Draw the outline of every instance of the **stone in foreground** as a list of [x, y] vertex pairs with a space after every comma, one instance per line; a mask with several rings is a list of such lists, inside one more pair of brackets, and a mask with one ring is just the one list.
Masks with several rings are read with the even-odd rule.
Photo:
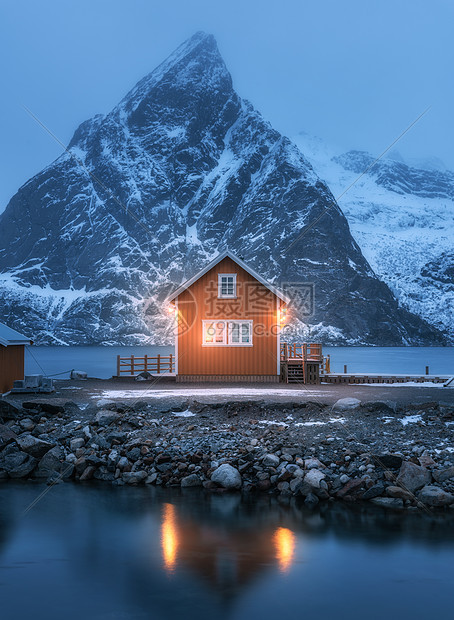
[[454, 495], [445, 491], [439, 487], [427, 485], [421, 489], [421, 490], [418, 494], [418, 499], [426, 505], [433, 507], [440, 507], [449, 506], [454, 503]]
[[181, 482], [181, 487], [183, 488], [196, 487], [200, 487], [202, 486], [202, 482], [200, 478], [197, 474], [190, 474], [182, 479]]
[[349, 398], [344, 398], [340, 399], [334, 403], [333, 407], [332, 407], [334, 411], [348, 411], [358, 409], [361, 405], [361, 401], [355, 398]]
[[238, 470], [232, 466], [228, 464], [222, 464], [212, 473], [211, 477], [211, 481], [223, 487], [223, 488], [232, 490], [235, 489], [240, 489], [242, 485], [242, 481], [241, 476]]
[[431, 482], [431, 473], [426, 468], [417, 465], [411, 462], [403, 462], [397, 478], [397, 482], [400, 486], [413, 493]]

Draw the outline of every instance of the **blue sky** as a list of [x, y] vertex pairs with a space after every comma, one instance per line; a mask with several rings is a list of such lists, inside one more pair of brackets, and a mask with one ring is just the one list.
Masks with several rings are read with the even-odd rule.
[[405, 156], [438, 156], [454, 170], [454, 127], [451, 114], [454, 109], [453, 46], [454, 1], [448, 0], [285, 0], [277, 1], [260, 0], [172, 0], [168, 2], [149, 0], [0, 0], [0, 47], [2, 91], [0, 125], [0, 212], [19, 186], [58, 156], [62, 149], [23, 111], [24, 104], [66, 144], [81, 121], [99, 113], [107, 113], [138, 80], [153, 69], [184, 40], [200, 29], [214, 34], [240, 95], [248, 98], [279, 131], [291, 136], [303, 130], [346, 148], [361, 148], [377, 155], [430, 104], [431, 110], [396, 147]]

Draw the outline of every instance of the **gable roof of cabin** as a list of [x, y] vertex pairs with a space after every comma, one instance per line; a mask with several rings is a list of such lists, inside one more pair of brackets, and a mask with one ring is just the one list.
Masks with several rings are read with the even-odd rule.
[[27, 345], [32, 344], [32, 341], [21, 334], [15, 330], [0, 322], [0, 344], [6, 347], [12, 345]]
[[238, 257], [228, 250], [221, 253], [201, 270], [181, 285], [173, 292], [169, 298], [169, 302], [175, 300], [178, 296], [219, 263], [226, 258], [229, 258], [250, 275], [278, 297], [280, 299], [286, 303], [289, 303], [290, 299], [278, 289], [268, 282], [259, 274]]

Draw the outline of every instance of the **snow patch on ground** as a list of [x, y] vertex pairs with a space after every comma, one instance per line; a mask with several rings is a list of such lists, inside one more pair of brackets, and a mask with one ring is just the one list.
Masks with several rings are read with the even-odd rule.
[[422, 422], [424, 423], [421, 415], [412, 415], [404, 418], [400, 420], [400, 421], [404, 427], [405, 426], [411, 423], [415, 423]]
[[188, 409], [187, 410], [179, 412], [172, 412], [172, 414], [176, 417], [192, 417], [196, 415]]
[[303, 402], [317, 397], [321, 397], [325, 394], [319, 391], [311, 390], [266, 389], [252, 388], [217, 388], [195, 389], [177, 389], [160, 390], [158, 389], [141, 390], [137, 389], [121, 390], [104, 390], [99, 394], [92, 394], [91, 398], [122, 399], [137, 399], [150, 398], [157, 399], [181, 397], [185, 398], [202, 397], [243, 397], [247, 398], [256, 397], [266, 398], [268, 396], [282, 396], [294, 399], [300, 397]]

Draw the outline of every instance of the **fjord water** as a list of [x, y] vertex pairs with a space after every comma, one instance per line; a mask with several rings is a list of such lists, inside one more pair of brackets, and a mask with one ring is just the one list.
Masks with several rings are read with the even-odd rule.
[[[342, 372], [345, 364], [349, 373], [417, 374], [423, 375], [427, 365], [431, 374], [454, 375], [454, 347], [323, 347], [323, 354], [331, 356], [331, 368], [333, 372]], [[59, 374], [60, 378], [68, 378], [70, 369], [76, 369], [86, 371], [90, 377], [106, 379], [116, 374], [116, 355], [141, 357], [145, 354], [152, 356], [159, 354], [167, 356], [174, 353], [174, 347], [169, 346], [165, 347], [151, 346], [142, 347], [112, 346], [73, 346], [69, 347], [59, 346], [35, 346], [27, 348], [25, 361], [26, 365], [26, 375], [39, 373], [50, 375]]]
[[190, 619], [263, 620], [278, 618], [364, 619], [449, 617], [454, 585], [454, 511], [432, 518], [422, 513], [404, 514], [354, 507], [325, 505], [322, 511], [310, 512], [297, 503], [282, 505], [268, 496], [242, 498], [238, 495], [207, 494], [193, 489], [182, 490], [61, 484], [51, 488], [42, 485], [6, 483], [0, 486], [0, 595], [2, 620], [18, 620], [29, 618], [52, 620], [88, 618], [92, 620]]

